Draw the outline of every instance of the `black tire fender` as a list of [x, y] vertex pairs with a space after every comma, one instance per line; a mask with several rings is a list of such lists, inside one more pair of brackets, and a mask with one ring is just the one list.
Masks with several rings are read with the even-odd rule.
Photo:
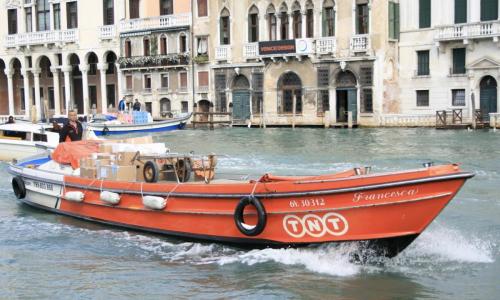
[[152, 161], [147, 161], [144, 166], [143, 173], [144, 178], [146, 182], [151, 183], [156, 183], [159, 179], [159, 168], [156, 162]]
[[[265, 228], [267, 221], [267, 216], [265, 208], [261, 202], [257, 197], [252, 195], [241, 198], [234, 212], [234, 220], [237, 227], [242, 234], [249, 236], [256, 236], [263, 232]], [[244, 223], [244, 210], [247, 205], [252, 205], [256, 208], [257, 212], [257, 218], [258, 220], [256, 226], [251, 226]]]
[[19, 199], [24, 199], [26, 195], [26, 190], [24, 182], [20, 176], [14, 176], [12, 180], [12, 186], [14, 193], [18, 200]]

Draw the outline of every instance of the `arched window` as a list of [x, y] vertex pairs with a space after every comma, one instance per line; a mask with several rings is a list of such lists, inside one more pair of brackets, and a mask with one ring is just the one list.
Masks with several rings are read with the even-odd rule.
[[160, 51], [160, 55], [166, 55], [168, 51], [167, 50], [167, 38], [165, 34], [161, 35], [159, 39]]
[[302, 17], [300, 5], [298, 2], [295, 2], [292, 7], [293, 30], [293, 36], [295, 39], [303, 37], [302, 36]]
[[335, 19], [334, 2], [331, 0], [325, 0], [323, 4], [323, 11], [322, 18], [323, 16], [322, 24], [323, 32], [323, 36], [334, 36], [335, 34]]
[[294, 108], [293, 104], [295, 100], [295, 114], [302, 114], [302, 85], [301, 80], [298, 75], [292, 72], [289, 72], [282, 75], [278, 81], [278, 90], [281, 101], [278, 102], [279, 106], [278, 111], [286, 114], [294, 112]]
[[171, 113], [171, 101], [167, 98], [163, 98], [160, 100], [160, 104], [161, 114], [163, 115], [167, 115]]
[[314, 7], [311, 1], [308, 1], [306, 5], [306, 38], [312, 38], [314, 35]]
[[268, 39], [271, 40], [276, 40], [277, 38], [277, 21], [275, 9], [273, 5], [270, 5], [267, 10], [266, 15], [267, 13], [268, 23]]
[[280, 12], [279, 17], [281, 22], [280, 31], [280, 38], [283, 39], [288, 39], [289, 37], [289, 19], [287, 11], [288, 9], [285, 3], [283, 3], [280, 9]]
[[258, 42], [259, 40], [259, 12], [256, 6], [252, 6], [250, 10], [249, 9], [248, 20], [248, 36], [249, 42]]
[[126, 58], [130, 58], [131, 56], [132, 50], [131, 41], [132, 40], [129, 39], [125, 40], [124, 45], [124, 49], [125, 53], [124, 53]]
[[221, 13], [220, 20], [220, 44], [223, 45], [229, 45], [230, 43], [230, 15], [228, 10], [224, 9]]
[[183, 33], [182, 32], [179, 36], [179, 51], [180, 53], [184, 53], [187, 52], [187, 38], [185, 34]]
[[148, 39], [147, 37], [143, 39], [143, 55], [146, 56], [150, 56], [150, 42], [149, 37]]

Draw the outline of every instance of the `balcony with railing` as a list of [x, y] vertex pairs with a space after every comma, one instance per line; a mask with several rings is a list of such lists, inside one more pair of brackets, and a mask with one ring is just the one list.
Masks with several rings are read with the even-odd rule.
[[5, 39], [5, 46], [9, 48], [10, 47], [17, 47], [24, 46], [39, 45], [73, 43], [78, 41], [78, 29], [69, 29], [67, 30], [57, 30], [43, 31], [23, 33], [8, 35]]
[[253, 42], [255, 43], [248, 43], [244, 45], [243, 52], [244, 52], [243, 54], [244, 58], [249, 59], [253, 59], [258, 58], [259, 54], [258, 46], [258, 42]]
[[216, 47], [215, 52], [215, 59], [219, 61], [227, 61], [231, 60], [231, 46], [229, 45], [224, 45]]
[[99, 38], [102, 40], [107, 40], [112, 39], [116, 37], [116, 29], [115, 25], [107, 25], [99, 27], [99, 32], [98, 30], [99, 35]]
[[183, 66], [189, 64], [189, 56], [185, 54], [170, 54], [166, 55], [146, 56], [121, 57], [117, 60], [119, 64], [121, 69], [134, 69], [145, 68], [158, 67], [179, 66]]
[[120, 23], [120, 32], [138, 31], [147, 29], [166, 28], [185, 27], [190, 26], [190, 22], [191, 18], [190, 14], [176, 14], [174, 15], [167, 15], [156, 17], [145, 18], [137, 19], [132, 19], [122, 20]]
[[436, 33], [435, 40], [440, 42], [449, 41], [465, 40], [469, 39], [490, 38], [494, 38], [500, 36], [500, 21], [490, 21], [486, 22], [470, 23], [459, 24], [455, 24], [447, 26], [443, 26], [437, 27], [437, 31]]
[[356, 53], [359, 52], [367, 52], [370, 48], [371, 47], [369, 34], [358, 34], [360, 35], [355, 35], [351, 37], [350, 42], [350, 50]]
[[335, 54], [336, 50], [336, 38], [334, 37], [323, 37], [316, 40], [316, 54], [320, 55], [331, 54]]

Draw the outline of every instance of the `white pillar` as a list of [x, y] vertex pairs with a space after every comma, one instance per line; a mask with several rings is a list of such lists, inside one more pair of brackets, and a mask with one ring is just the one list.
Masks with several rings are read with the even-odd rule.
[[267, 29], [266, 22], [268, 16], [267, 14], [266, 14], [259, 15], [259, 19], [258, 17], [259, 23], [259, 30], [258, 28], [259, 33], [258, 35], [259, 41], [264, 41], [268, 40], [266, 37], [267, 33], [268, 35], [268, 30], [265, 29]]
[[64, 78], [65, 96], [65, 114], [67, 115], [69, 111], [70, 107], [71, 95], [71, 85], [70, 78], [71, 74], [70, 73], [73, 67], [65, 65], [62, 69], [64, 74]]
[[79, 68], [82, 74], [82, 79], [83, 99], [83, 111], [84, 115], [88, 115], [89, 111], [89, 96], [88, 79], [88, 75], [89, 65], [85, 64], [81, 64], [80, 63]]
[[50, 4], [49, 2], [49, 7], [50, 13], [49, 11], [50, 17], [49, 17], [50, 19], [50, 30], [55, 30], [54, 21], [54, 17], [53, 4]]
[[27, 70], [26, 69], [22, 69], [23, 80], [24, 94], [25, 118], [26, 117], [28, 120], [30, 117], [30, 109], [32, 101], [31, 102], [30, 93], [29, 78], [29, 74]]
[[56, 67], [51, 67], [51, 71], [53, 76], [53, 80], [54, 98], [54, 113], [55, 115], [59, 115], [61, 114], [60, 103], [60, 88], [59, 75], [59, 71]]
[[6, 77], [7, 75], [8, 91], [8, 107], [9, 115], [12, 115], [12, 117], [15, 113], [14, 104], [14, 95], [13, 82], [13, 78], [14, 70], [10, 69], [6, 69], [4, 70]]
[[123, 95], [123, 83], [122, 76], [123, 78], [122, 72], [120, 68], [120, 64], [116, 62], [115, 67], [116, 65], [117, 77], [118, 97], [118, 99], [122, 99]]
[[98, 63], [98, 68], [100, 72], [100, 76], [101, 96], [101, 113], [106, 114], [107, 112], [107, 90], [106, 75], [106, 71], [108, 67], [108, 63]]
[[277, 13], [276, 16], [276, 21], [277, 19], [276, 26], [277, 26], [276, 31], [276, 40], [280, 40], [282, 39], [281, 32], [281, 18], [279, 13]]
[[293, 24], [293, 13], [289, 13], [291, 14], [288, 14], [289, 26], [288, 39], [294, 39]]
[[301, 28], [301, 37], [303, 38], [307, 38], [307, 10], [305, 10], [301, 12], [301, 21], [302, 19]]
[[38, 24], [37, 25], [36, 12], [36, 6], [34, 5], [33, 4], [31, 8], [32, 18], [32, 32], [34, 32], [39, 31], [37, 26]]
[[37, 114], [36, 118], [37, 120], [41, 120], [41, 116], [42, 116], [41, 112], [42, 108], [40, 96], [40, 76], [41, 70], [40, 70], [34, 69], [36, 70], [32, 70], [32, 71], [34, 78], [35, 98], [35, 105]]

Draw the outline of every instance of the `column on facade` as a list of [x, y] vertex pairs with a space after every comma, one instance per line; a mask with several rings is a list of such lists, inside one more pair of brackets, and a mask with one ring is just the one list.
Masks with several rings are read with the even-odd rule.
[[[314, 25], [313, 23], [314, 30], [314, 37], [321, 37], [323, 36], [322, 29], [322, 11], [321, 7], [319, 8], [314, 7]], [[336, 9], [334, 6], [334, 10], [336, 14]], [[335, 19], [337, 19], [337, 16], [335, 16]]]
[[294, 28], [293, 16], [293, 12], [289, 13], [291, 14], [288, 14], [289, 25], [288, 34], [288, 39], [294, 39], [294, 32], [293, 28]]
[[267, 21], [268, 15], [266, 14], [260, 14], [259, 17], [259, 35], [258, 40], [260, 41], [264, 41], [268, 40], [267, 35], [266, 37], [268, 30], [269, 32], [269, 28], [267, 28], [266, 19]]
[[98, 63], [98, 68], [100, 72], [100, 76], [101, 96], [101, 113], [106, 114], [107, 112], [107, 89], [106, 76], [106, 72], [108, 68], [108, 64], [106, 63]]
[[36, 7], [34, 3], [31, 8], [32, 18], [32, 32], [34, 32], [38, 31], [37, 29], [38, 25], [37, 27], [36, 11]]
[[65, 104], [65, 111], [66, 115], [68, 113], [70, 108], [71, 94], [71, 84], [70, 79], [72, 68], [72, 67], [68, 65], [63, 65], [62, 70], [64, 74], [64, 78]]
[[120, 65], [121, 64], [117, 63], [114, 65], [116, 66], [117, 76], [118, 95], [118, 99], [121, 99], [123, 96], [123, 91], [122, 70], [120, 69]]
[[305, 10], [301, 11], [301, 21], [302, 19], [301, 26], [301, 36], [302, 38], [306, 38], [307, 36], [307, 9], [303, 9]]
[[37, 69], [32, 70], [32, 71], [34, 78], [35, 100], [36, 114], [36, 118], [37, 120], [41, 120], [41, 115], [42, 117], [41, 110], [42, 110], [40, 94], [40, 76], [41, 70]]
[[61, 114], [60, 103], [60, 88], [59, 75], [59, 71], [56, 67], [51, 67], [50, 70], [52, 72], [53, 78], [54, 99], [54, 113], [55, 115], [59, 115]]
[[336, 113], [337, 115], [336, 104], [336, 89], [332, 88], [329, 91], [329, 101], [330, 119], [330, 124], [333, 124], [337, 122]]
[[277, 28], [276, 29], [276, 38], [277, 40], [281, 40], [282, 39], [281, 32], [281, 19], [279, 13], [277, 13], [276, 16], [276, 22], [277, 20], [276, 24]]
[[21, 71], [23, 76], [24, 97], [25, 117], [28, 118], [30, 117], [30, 110], [31, 104], [30, 95], [29, 76], [29, 74], [27, 70], [26, 69], [22, 69]]
[[50, 16], [49, 21], [50, 19], [50, 30], [55, 30], [54, 19], [53, 3], [49, 5]]
[[7, 75], [8, 93], [8, 107], [9, 115], [13, 115], [15, 114], [14, 101], [14, 95], [13, 82], [13, 78], [14, 70], [5, 68], [7, 69], [4, 70], [6, 77]]
[[80, 63], [79, 68], [82, 74], [82, 79], [83, 99], [83, 112], [86, 116], [89, 112], [89, 96], [88, 79], [88, 75], [89, 65], [85, 64], [81, 64]]

